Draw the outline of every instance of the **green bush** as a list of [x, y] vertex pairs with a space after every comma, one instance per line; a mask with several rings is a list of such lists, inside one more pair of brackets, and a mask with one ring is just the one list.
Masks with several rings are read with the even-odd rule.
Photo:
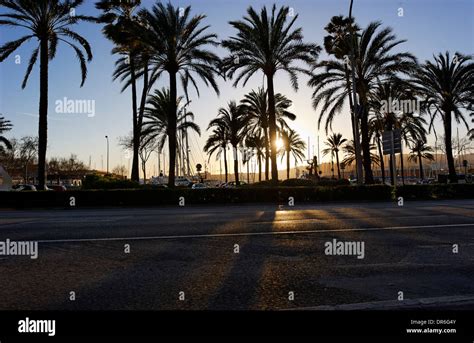
[[68, 207], [73, 196], [77, 207], [132, 206], [159, 206], [170, 205], [177, 206], [181, 197], [184, 197], [185, 204], [221, 204], [256, 203], [287, 204], [289, 197], [293, 197], [296, 204], [304, 203], [377, 201], [391, 201], [396, 196], [403, 196], [405, 201], [435, 199], [474, 198], [474, 184], [450, 184], [448, 185], [413, 185], [397, 187], [395, 191], [391, 186], [384, 185], [354, 186], [343, 185], [330, 187], [326, 186], [300, 187], [246, 187], [226, 189], [212, 188], [194, 190], [189, 188], [177, 189], [119, 189], [79, 190], [63, 192], [0, 192], [0, 207], [18, 208], [51, 207]]
[[106, 190], [115, 189], [131, 189], [138, 188], [139, 184], [133, 181], [125, 179], [119, 179], [108, 175], [104, 176], [99, 175], [95, 174], [91, 174], [86, 176], [83, 182], [82, 187], [84, 189], [108, 189]]

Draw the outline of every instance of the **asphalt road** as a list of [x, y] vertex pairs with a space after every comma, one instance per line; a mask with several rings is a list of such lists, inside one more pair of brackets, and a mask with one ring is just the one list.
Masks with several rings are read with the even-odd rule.
[[[320, 204], [289, 207], [264, 205], [149, 208], [0, 211], [0, 240], [33, 240], [39, 243], [39, 257], [34, 260], [24, 256], [0, 256], [0, 310], [78, 310], [247, 309], [304, 309], [417, 308], [422, 307], [474, 309], [474, 200], [460, 201], [412, 202], [400, 207], [392, 203]], [[364, 259], [351, 255], [326, 255], [325, 243], [335, 240], [342, 242], [364, 242]], [[458, 244], [458, 253], [453, 253], [453, 244]], [[75, 301], [70, 300], [71, 292], [75, 292]], [[130, 245], [130, 253], [125, 252], [126, 245]], [[397, 299], [403, 291], [403, 302]]]

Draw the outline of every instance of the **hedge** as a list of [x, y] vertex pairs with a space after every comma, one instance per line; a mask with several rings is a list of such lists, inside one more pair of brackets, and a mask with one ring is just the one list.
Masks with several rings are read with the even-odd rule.
[[396, 196], [402, 196], [406, 200], [451, 199], [458, 198], [474, 198], [474, 184], [452, 184], [448, 185], [414, 185], [397, 187], [395, 195], [391, 186], [381, 185], [360, 186], [308, 187], [246, 187], [230, 189], [143, 189], [109, 190], [79, 190], [63, 192], [0, 192], [0, 208], [70, 207], [70, 201], [74, 198], [76, 207], [142, 206], [178, 205], [180, 198], [184, 196], [185, 204], [224, 204], [247, 203], [263, 203], [284, 204], [288, 202], [289, 197], [293, 197], [296, 204], [305, 202], [366, 201], [390, 201]]

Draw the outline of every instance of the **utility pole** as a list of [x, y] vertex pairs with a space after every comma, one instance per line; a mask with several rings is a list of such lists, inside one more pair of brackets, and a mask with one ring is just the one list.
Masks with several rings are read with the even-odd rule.
[[108, 135], [105, 136], [107, 143], [107, 174], [109, 174], [109, 140]]
[[355, 132], [354, 138], [355, 142], [356, 167], [357, 183], [362, 185], [363, 181], [362, 160], [360, 145], [359, 125], [360, 109], [358, 102], [356, 90], [355, 65], [354, 37], [354, 29], [352, 23], [352, 14], [353, 0], [351, 0], [350, 4], [349, 15], [349, 20], [351, 40], [351, 59], [352, 91], [352, 95], [353, 99], [354, 109], [352, 114], [354, 118]]

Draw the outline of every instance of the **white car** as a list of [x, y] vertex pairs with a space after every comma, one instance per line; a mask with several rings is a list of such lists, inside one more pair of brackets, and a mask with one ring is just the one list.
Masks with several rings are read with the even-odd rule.
[[182, 176], [177, 176], [175, 180], [175, 186], [180, 186], [189, 187], [192, 183], [192, 181], [186, 177]]
[[192, 189], [204, 189], [208, 188], [206, 184], [202, 183], [197, 183], [192, 185]]

